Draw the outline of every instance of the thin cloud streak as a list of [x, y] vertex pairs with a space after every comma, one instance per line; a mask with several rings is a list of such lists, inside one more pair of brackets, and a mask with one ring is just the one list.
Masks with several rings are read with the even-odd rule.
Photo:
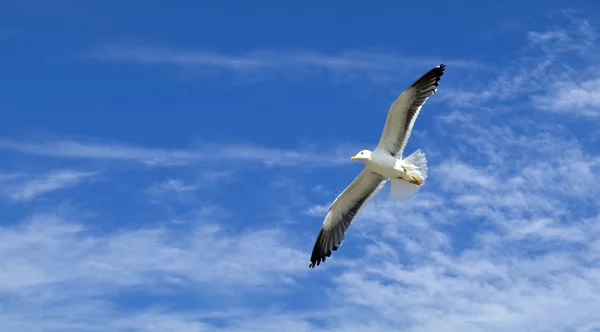
[[235, 71], [253, 71], [276, 70], [309, 69], [321, 70], [341, 74], [361, 74], [376, 79], [382, 79], [395, 73], [401, 73], [413, 66], [432, 66], [441, 63], [457, 68], [480, 68], [484, 67], [481, 63], [471, 60], [454, 60], [441, 57], [409, 57], [394, 53], [351, 51], [341, 52], [333, 55], [307, 51], [253, 51], [238, 55], [225, 54], [200, 50], [184, 50], [161, 47], [131, 46], [124, 45], [111, 45], [89, 53], [89, 57], [93, 59], [147, 65], [171, 65], [181, 67], [206, 68], [214, 68]]
[[65, 140], [64, 141], [44, 142], [0, 140], [0, 149], [11, 150], [38, 156], [87, 159], [102, 159], [106, 160], [139, 162], [149, 166], [182, 166], [201, 162], [206, 163], [216, 163], [226, 161], [240, 161], [261, 163], [272, 167], [293, 166], [300, 165], [318, 167], [333, 166], [348, 162], [347, 158], [342, 158], [336, 151], [316, 153], [309, 151], [278, 149], [246, 144], [204, 144], [192, 149], [173, 149], [151, 148], [114, 143], [89, 143]]
[[[59, 190], [69, 188], [74, 186], [96, 174], [93, 172], [82, 172], [70, 170], [58, 170], [42, 175], [35, 176], [33, 179], [29, 179], [22, 182], [14, 181], [8, 181], [0, 184], [4, 187], [4, 194], [14, 201], [18, 201], [25, 202], [30, 201], [42, 195]], [[19, 177], [15, 177], [7, 180], [15, 180]]]

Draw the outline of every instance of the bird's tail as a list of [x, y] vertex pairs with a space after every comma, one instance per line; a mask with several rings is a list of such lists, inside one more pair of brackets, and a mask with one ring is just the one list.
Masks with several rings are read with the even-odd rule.
[[427, 162], [425, 154], [419, 149], [403, 160], [403, 163], [410, 174], [411, 175], [417, 178], [420, 184], [411, 183], [405, 179], [399, 178], [392, 178], [390, 182], [390, 197], [393, 199], [405, 199], [419, 191], [424, 182], [427, 177]]
[[403, 162], [409, 165], [408, 171], [409, 170], [411, 174], [419, 178], [423, 182], [426, 180], [428, 171], [426, 155], [419, 149], [404, 159]]
[[399, 200], [407, 198], [411, 196], [420, 190], [421, 185], [413, 184], [404, 179], [398, 178], [391, 178], [390, 181], [390, 197], [395, 200]]

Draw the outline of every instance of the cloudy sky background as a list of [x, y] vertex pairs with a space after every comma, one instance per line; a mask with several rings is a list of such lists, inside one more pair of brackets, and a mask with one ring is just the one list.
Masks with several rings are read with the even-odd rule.
[[[600, 331], [600, 186], [596, 183], [600, 172], [600, 4], [552, 1], [431, 2], [427, 6], [412, 4], [333, 2], [316, 6], [287, 3], [257, 8], [236, 0], [209, 4], [184, 0], [176, 5], [135, 2], [17, 1], [0, 1], [0, 198], [0, 330], [25, 332], [116, 331], [432, 331]], [[428, 155], [431, 176], [420, 192], [406, 201], [389, 201], [386, 186], [357, 218], [339, 251], [315, 270], [307, 268], [313, 242], [329, 204], [363, 167], [348, 158], [359, 150], [376, 145], [391, 101], [420, 75], [441, 62], [448, 66], [439, 88], [420, 113], [406, 152], [422, 148]]]

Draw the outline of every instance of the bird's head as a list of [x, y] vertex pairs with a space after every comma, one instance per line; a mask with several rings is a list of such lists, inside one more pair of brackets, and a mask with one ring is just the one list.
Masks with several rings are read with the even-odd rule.
[[369, 161], [371, 158], [371, 151], [367, 150], [363, 150], [359, 152], [354, 156], [350, 158], [352, 159], [350, 160], [360, 160], [364, 162]]

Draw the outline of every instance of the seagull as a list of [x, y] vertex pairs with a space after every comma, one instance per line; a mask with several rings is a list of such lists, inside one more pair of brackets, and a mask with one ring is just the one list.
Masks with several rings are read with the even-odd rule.
[[423, 75], [404, 91], [394, 102], [389, 109], [385, 125], [379, 141], [374, 151], [362, 150], [350, 159], [365, 162], [365, 167], [343, 192], [336, 198], [329, 209], [323, 222], [319, 233], [314, 244], [309, 267], [313, 268], [323, 262], [342, 244], [345, 234], [355, 217], [372, 197], [390, 180], [390, 198], [395, 199], [404, 199], [419, 191], [427, 177], [427, 162], [425, 154], [419, 149], [407, 157], [403, 159], [402, 154], [411, 133], [415, 121], [423, 105], [437, 90], [438, 83], [445, 70], [445, 64], [440, 64]]

